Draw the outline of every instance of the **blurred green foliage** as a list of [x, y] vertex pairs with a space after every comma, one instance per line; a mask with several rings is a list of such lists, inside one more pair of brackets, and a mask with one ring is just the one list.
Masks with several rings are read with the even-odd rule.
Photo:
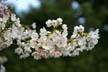
[[21, 14], [23, 15], [21, 18], [21, 23], [24, 24], [30, 25], [34, 22], [38, 23], [37, 24], [37, 28], [39, 31], [39, 28], [45, 26], [45, 21], [49, 19], [55, 19], [59, 17], [63, 18], [64, 21], [63, 22], [67, 24], [69, 28], [69, 35], [71, 34], [74, 26], [79, 24], [77, 23], [78, 17], [75, 16], [76, 13], [86, 18], [86, 21], [85, 26], [87, 32], [90, 27], [99, 28], [100, 30], [100, 37], [99, 44], [91, 51], [87, 52], [85, 51], [80, 54], [80, 56], [73, 57], [69, 57], [53, 58], [38, 60], [38, 61], [33, 59], [33, 58], [22, 59], [20, 60], [17, 55], [14, 54], [14, 49], [15, 47], [13, 45], [11, 46], [7, 49], [3, 50], [3, 51], [0, 55], [4, 56], [4, 55], [8, 58], [8, 62], [3, 65], [6, 66], [7, 72], [108, 72], [108, 32], [104, 31], [103, 26], [104, 28], [104, 24], [107, 24], [108, 26], [108, 20], [107, 22], [108, 16], [108, 0], [78, 0], [78, 1], [80, 4], [80, 9], [77, 11], [73, 10], [71, 6], [72, 0], [41, 0], [42, 4], [42, 6], [41, 8], [36, 10], [36, 9], [31, 8], [31, 12], [30, 10], [29, 14]]

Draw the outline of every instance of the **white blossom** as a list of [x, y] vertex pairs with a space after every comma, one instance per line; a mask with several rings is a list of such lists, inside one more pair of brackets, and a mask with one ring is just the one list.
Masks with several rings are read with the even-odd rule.
[[62, 27], [63, 30], [62, 35], [66, 38], [67, 38], [68, 32], [67, 30], [68, 28], [66, 24], [63, 24]]
[[34, 59], [38, 60], [41, 59], [41, 55], [40, 57], [38, 52], [33, 52], [32, 55], [34, 58]]
[[31, 55], [27, 52], [22, 52], [24, 53], [20, 55], [20, 59], [29, 57]]
[[63, 24], [62, 26], [63, 30], [67, 30], [68, 29], [66, 24]]
[[40, 36], [45, 36], [49, 33], [48, 32], [44, 27], [40, 29]]
[[57, 22], [61, 25], [63, 21], [63, 19], [61, 18], [57, 18]]
[[58, 58], [58, 57], [62, 56], [62, 53], [59, 51], [52, 51], [50, 55], [52, 57]]
[[21, 27], [20, 20], [18, 17], [15, 22], [15, 25], [19, 27]]
[[33, 29], [37, 28], [36, 27], [36, 23], [33, 23], [32, 26]]
[[52, 20], [52, 24], [54, 28], [58, 26], [57, 20]]
[[37, 40], [39, 36], [37, 32], [36, 31], [32, 31], [31, 36], [32, 40]]
[[16, 53], [19, 55], [23, 53], [23, 49], [19, 47], [20, 48], [16, 48], [15, 50], [15, 54]]
[[51, 27], [52, 26], [52, 22], [53, 21], [50, 20], [46, 21], [46, 23], [47, 27]]
[[11, 20], [14, 22], [16, 19], [16, 15], [15, 14], [11, 14]]

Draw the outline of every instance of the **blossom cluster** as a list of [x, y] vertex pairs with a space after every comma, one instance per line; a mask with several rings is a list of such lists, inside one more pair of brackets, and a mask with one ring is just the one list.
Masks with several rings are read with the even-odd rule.
[[0, 50], [1, 50], [8, 47], [12, 44], [13, 44], [13, 41], [16, 41], [16, 43], [14, 42], [17, 46], [17, 48], [15, 48], [15, 53], [19, 55], [20, 58], [25, 58], [31, 56], [32, 56], [37, 60], [39, 59], [52, 57], [57, 58], [61, 56], [75, 56], [79, 55], [79, 53], [85, 50], [92, 50], [97, 43], [98, 43], [99, 35], [99, 29], [97, 29], [94, 31], [90, 31], [89, 33], [85, 33], [84, 30], [85, 30], [83, 26], [82, 25], [76, 26], [75, 25], [74, 30], [71, 36], [69, 38], [68, 35], [68, 27], [65, 23], [64, 25], [63, 22], [62, 18], [58, 18], [55, 20], [50, 20], [50, 19], [45, 22], [46, 26], [52, 28], [50, 31], [45, 28], [44, 26], [42, 29], [41, 27], [39, 32], [37, 32], [36, 27], [37, 27], [35, 22], [32, 25], [32, 29], [28, 27], [24, 27], [20, 22], [20, 19], [16, 17], [16, 15], [10, 12], [6, 6], [0, 4]]

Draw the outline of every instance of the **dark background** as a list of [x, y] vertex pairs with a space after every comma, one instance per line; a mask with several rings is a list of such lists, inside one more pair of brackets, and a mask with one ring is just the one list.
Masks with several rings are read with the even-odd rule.
[[[69, 35], [72, 34], [73, 28], [75, 25], [79, 25], [78, 20], [80, 17], [84, 17], [86, 21], [85, 20], [84, 27], [86, 28], [86, 32], [90, 31], [89, 30], [89, 28], [95, 28], [93, 29], [99, 28], [100, 30], [100, 37], [98, 45], [96, 45], [94, 49], [90, 51], [85, 51], [79, 54], [81, 55], [74, 57], [69, 57], [53, 58], [39, 60], [35, 60], [31, 57], [24, 59], [19, 59], [17, 55], [15, 53], [14, 55], [14, 50], [15, 46], [13, 46], [13, 45], [6, 49], [1, 52], [2, 57], [3, 56], [6, 56], [8, 59], [8, 63], [7, 61], [4, 65], [6, 68], [7, 72], [108, 72], [108, 0], [76, 0], [77, 1], [79, 2], [80, 6], [80, 8], [76, 10], [72, 9], [71, 3], [75, 0], [72, 0], [41, 0], [42, 5], [40, 9], [37, 9], [31, 8], [30, 12], [28, 14], [22, 13], [22, 16], [20, 16], [22, 25], [23, 24], [25, 24], [30, 26], [33, 22], [36, 22], [37, 24], [37, 29], [38, 29], [44, 26], [46, 27], [45, 25], [45, 21], [49, 19], [55, 19], [59, 17], [63, 18], [63, 23], [65, 23], [68, 25], [69, 29]], [[13, 11], [14, 13], [14, 8]]]

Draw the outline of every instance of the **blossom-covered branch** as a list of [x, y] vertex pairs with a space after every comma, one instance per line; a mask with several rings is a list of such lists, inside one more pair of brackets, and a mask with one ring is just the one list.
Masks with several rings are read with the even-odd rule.
[[63, 24], [63, 22], [62, 18], [58, 18], [55, 20], [50, 20], [50, 19], [46, 21], [46, 26], [49, 27], [54, 28], [50, 31], [45, 28], [46, 27], [41, 28], [39, 33], [37, 32], [36, 27], [37, 27], [35, 22], [32, 25], [32, 29], [28, 27], [28, 28], [23, 27], [20, 22], [20, 19], [16, 17], [16, 15], [10, 12], [6, 6], [0, 4], [0, 51], [1, 49], [9, 47], [12, 43], [13, 45], [13, 41], [16, 40], [16, 45], [19, 46], [15, 49], [15, 53], [19, 55], [20, 58], [25, 58], [31, 56], [33, 56], [36, 60], [44, 58], [48, 58], [52, 57], [56, 58], [62, 56], [76, 56], [80, 54], [78, 53], [85, 51], [83, 50], [88, 50], [86, 51], [93, 49], [96, 44], [98, 43], [99, 35], [99, 29], [97, 29], [94, 31], [90, 31], [89, 33], [85, 33], [84, 31], [84, 27], [82, 25], [76, 26], [75, 25], [74, 30], [70, 38], [66, 37], [68, 36], [68, 28], [66, 24]]

